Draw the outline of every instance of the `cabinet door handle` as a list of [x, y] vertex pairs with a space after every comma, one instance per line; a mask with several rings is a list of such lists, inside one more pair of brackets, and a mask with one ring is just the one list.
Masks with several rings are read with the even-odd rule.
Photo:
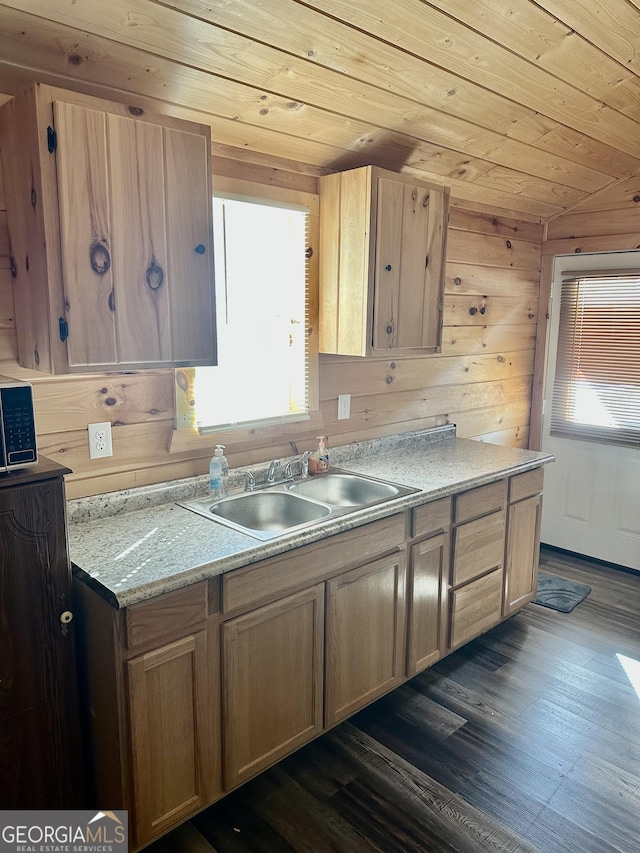
[[198, 244], [195, 248], [195, 252], [201, 255], [203, 255], [207, 252], [206, 247], [204, 244]]
[[391, 264], [387, 264], [385, 268], [387, 271], [391, 271], [392, 270], [392, 266]]
[[105, 244], [101, 242], [95, 242], [90, 249], [90, 261], [92, 269], [99, 275], [103, 275], [109, 270], [111, 262], [109, 250]]
[[147, 269], [145, 276], [147, 284], [150, 288], [150, 289], [154, 291], [160, 288], [163, 283], [164, 277], [164, 272], [161, 266], [160, 266], [154, 262], [152, 262]]

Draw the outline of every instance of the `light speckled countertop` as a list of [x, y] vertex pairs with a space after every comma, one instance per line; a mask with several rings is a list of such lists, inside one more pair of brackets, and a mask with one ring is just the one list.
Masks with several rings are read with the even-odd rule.
[[453, 426], [344, 446], [331, 451], [331, 463], [354, 472], [369, 475], [421, 490], [412, 494], [338, 517], [266, 542], [262, 542], [196, 514], [173, 502], [206, 494], [206, 477], [68, 502], [70, 552], [75, 574], [116, 607], [123, 607], [196, 582], [412, 507], [551, 462], [552, 455], [456, 438]]

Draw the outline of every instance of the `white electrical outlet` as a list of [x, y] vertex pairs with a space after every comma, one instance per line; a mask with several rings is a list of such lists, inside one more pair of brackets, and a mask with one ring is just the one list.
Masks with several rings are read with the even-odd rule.
[[351, 394], [338, 394], [338, 413], [337, 417], [339, 420], [344, 419], [350, 419], [350, 408]]
[[101, 422], [88, 425], [89, 455], [91, 459], [113, 456], [112, 443], [111, 422]]

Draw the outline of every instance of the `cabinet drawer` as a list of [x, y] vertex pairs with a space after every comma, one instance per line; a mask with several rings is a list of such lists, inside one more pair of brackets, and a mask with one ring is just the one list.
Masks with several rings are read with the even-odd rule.
[[536, 495], [542, 491], [544, 475], [544, 469], [542, 467], [511, 477], [509, 481], [509, 502], [513, 503], [528, 497]]
[[451, 626], [450, 649], [455, 649], [474, 637], [484, 632], [501, 620], [502, 598], [502, 573], [501, 569], [496, 570], [460, 588], [451, 592]]
[[373, 557], [395, 550], [402, 545], [405, 539], [405, 514], [401, 513], [348, 531], [260, 562], [251, 566], [223, 575], [222, 608], [225, 613], [241, 608], [248, 608], [276, 597], [283, 592], [310, 585], [352, 564], [363, 563]]
[[190, 627], [204, 621], [207, 616], [207, 582], [201, 582], [127, 608], [125, 617], [127, 645], [129, 649], [138, 648], [150, 642], [170, 636], [177, 632], [185, 633]]
[[451, 498], [444, 498], [415, 508], [412, 513], [411, 536], [414, 537], [437, 534], [449, 528], [451, 519]]
[[454, 532], [452, 585], [457, 586], [483, 574], [496, 567], [502, 567], [504, 558], [505, 524], [506, 514], [504, 510], [459, 526]]
[[504, 508], [506, 503], [506, 480], [502, 480], [462, 493], [455, 498], [455, 522], [460, 523]]

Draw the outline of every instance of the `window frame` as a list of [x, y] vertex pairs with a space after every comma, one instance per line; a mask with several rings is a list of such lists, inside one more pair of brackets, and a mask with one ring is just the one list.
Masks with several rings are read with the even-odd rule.
[[308, 414], [297, 416], [289, 416], [275, 427], [272, 423], [239, 423], [220, 429], [202, 428], [202, 433], [198, 430], [192, 392], [196, 368], [179, 368], [175, 369], [175, 429], [172, 436], [170, 450], [178, 452], [210, 442], [213, 433], [223, 445], [227, 436], [230, 444], [242, 439], [243, 432], [255, 438], [256, 431], [276, 429], [281, 436], [299, 436], [301, 423], [314, 428], [321, 423], [319, 399], [319, 268], [318, 261], [319, 229], [319, 194], [302, 190], [264, 184], [239, 178], [214, 175], [213, 194], [257, 203], [299, 207], [307, 209], [307, 236], [311, 254], [308, 260], [308, 376]]
[[[635, 420], [630, 424], [618, 426], [576, 420], [575, 416], [580, 405], [580, 398], [593, 387], [591, 393], [610, 392], [609, 399], [613, 407], [613, 417], [624, 408], [625, 387], [629, 387], [623, 380], [627, 374], [633, 374], [631, 385], [640, 388], [640, 368], [629, 369], [629, 362], [624, 361], [624, 350], [639, 345], [639, 337], [631, 321], [627, 323], [630, 333], [614, 351], [614, 357], [611, 361], [611, 382], [602, 377], [599, 382], [594, 379], [593, 371], [600, 372], [596, 366], [599, 353], [606, 348], [607, 335], [618, 320], [617, 309], [624, 315], [625, 308], [630, 313], [640, 310], [640, 306], [615, 293], [616, 301], [610, 302], [606, 291], [607, 285], [624, 289], [624, 281], [640, 282], [640, 268], [625, 266], [600, 269], [596, 265], [582, 269], [563, 269], [560, 275], [560, 286], [557, 310], [558, 316], [557, 348], [553, 382], [550, 397], [551, 407], [549, 425], [549, 435], [561, 439], [597, 442], [606, 444], [636, 447], [640, 445], [640, 405], [631, 406], [631, 413]], [[611, 253], [602, 253], [598, 260], [613, 259]], [[587, 371], [583, 383], [578, 379], [583, 370]], [[583, 389], [583, 395], [576, 391], [581, 385]]]

